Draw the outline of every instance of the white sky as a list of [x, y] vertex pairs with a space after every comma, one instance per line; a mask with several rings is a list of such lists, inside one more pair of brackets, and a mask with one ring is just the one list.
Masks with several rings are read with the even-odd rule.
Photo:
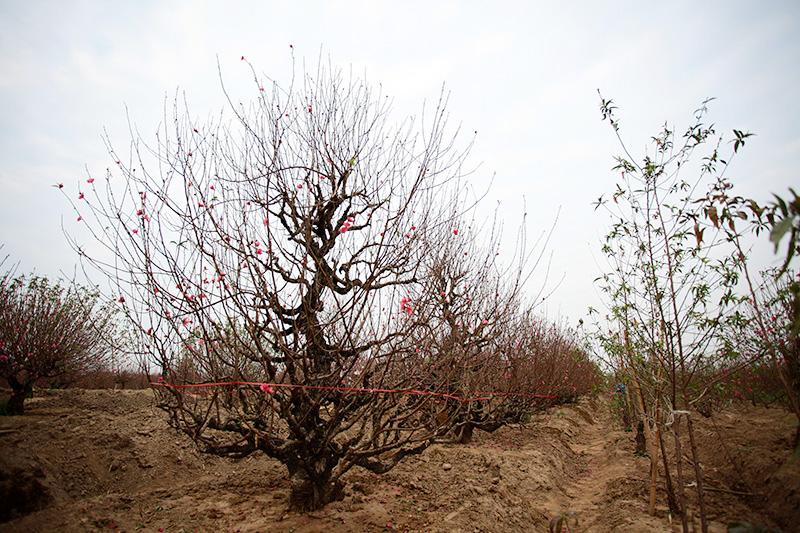
[[589, 204], [613, 188], [612, 157], [619, 151], [611, 129], [600, 121], [596, 88], [617, 102], [630, 148], [640, 151], [665, 120], [682, 130], [703, 97], [716, 96], [709, 115], [721, 132], [736, 128], [756, 132], [729, 173], [741, 194], [767, 201], [770, 192], [785, 193], [788, 186], [800, 186], [800, 106], [800, 2], [666, 2], [651, 8], [644, 3], [435, 1], [225, 2], [169, 2], [141, 1], [49, 2], [0, 0], [0, 243], [21, 269], [50, 275], [72, 271], [75, 259], [59, 227], [76, 223], [70, 207], [51, 185], [59, 181], [76, 194], [87, 167], [99, 177], [111, 162], [100, 136], [105, 127], [118, 148], [125, 148], [129, 139], [125, 105], [145, 138], [151, 139], [162, 115], [164, 96], [183, 88], [195, 114], [202, 117], [225, 106], [215, 69], [218, 55], [227, 83], [235, 86], [246, 78], [239, 56], [245, 55], [258, 70], [280, 81], [290, 74], [289, 43], [298, 59], [314, 65], [321, 52], [336, 65], [362, 73], [394, 98], [398, 115], [417, 113], [424, 99], [435, 99], [443, 82], [452, 93], [450, 115], [468, 131], [479, 130], [471, 161], [482, 164], [473, 179], [478, 189], [496, 176], [490, 202], [500, 201], [509, 234], [518, 225], [524, 196], [531, 218], [528, 232], [533, 235], [550, 226], [560, 205], [562, 212], [552, 243], [551, 279], [565, 277], [547, 308], [574, 321], [599, 300], [593, 287], [605, 217]]

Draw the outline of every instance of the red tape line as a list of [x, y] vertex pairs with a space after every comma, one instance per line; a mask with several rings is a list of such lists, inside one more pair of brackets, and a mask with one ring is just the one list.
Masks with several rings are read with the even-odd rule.
[[482, 392], [474, 393], [481, 396], [467, 397], [452, 394], [410, 389], [395, 389], [373, 388], [345, 387], [313, 385], [236, 381], [227, 381], [223, 382], [174, 384], [162, 382], [152, 382], [151, 385], [175, 389], [190, 389], [226, 386], [253, 386], [258, 387], [266, 385], [272, 388], [303, 389], [361, 393], [376, 394], [397, 394], [438, 397], [463, 402], [488, 400], [495, 396], [518, 397], [554, 399], [556, 395], [525, 393], [493, 392]]

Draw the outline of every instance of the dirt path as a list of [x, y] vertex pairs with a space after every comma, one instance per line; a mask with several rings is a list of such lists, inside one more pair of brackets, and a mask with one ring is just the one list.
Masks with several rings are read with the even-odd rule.
[[583, 407], [575, 407], [570, 410], [585, 420], [576, 426], [578, 430], [566, 443], [576, 455], [577, 475], [568, 476], [560, 491], [552, 491], [546, 500], [545, 507], [552, 518], [562, 515], [571, 532], [614, 531], [672, 531], [668, 521], [660, 518], [647, 516], [644, 512], [645, 500], [642, 490], [643, 473], [648, 467], [647, 460], [633, 456], [633, 435], [616, 428], [606, 404], [601, 402], [591, 408], [591, 413]]

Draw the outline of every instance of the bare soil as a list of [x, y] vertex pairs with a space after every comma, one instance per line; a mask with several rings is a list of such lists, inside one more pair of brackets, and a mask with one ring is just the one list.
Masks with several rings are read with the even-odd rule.
[[[0, 418], [0, 522], [0, 532], [75, 531], [228, 531], [357, 532], [368, 531], [485, 532], [548, 531], [552, 518], [564, 515], [571, 532], [642, 531], [679, 531], [678, 523], [670, 519], [661, 490], [656, 516], [646, 514], [648, 458], [634, 456], [634, 436], [615, 425], [602, 398], [556, 408], [537, 415], [527, 425], [502, 428], [493, 434], [477, 433], [472, 445], [435, 445], [419, 456], [410, 458], [384, 476], [353, 470], [347, 479], [346, 498], [312, 514], [296, 514], [287, 512], [289, 484], [285, 468], [265, 456], [253, 456], [237, 461], [198, 454], [191, 442], [167, 426], [165, 414], [154, 408], [150, 391], [63, 391], [46, 391], [26, 403], [26, 416]], [[739, 407], [696, 422], [707, 486], [715, 489], [705, 492], [713, 531], [727, 531], [726, 523], [740, 520], [789, 531], [800, 531], [800, 460], [790, 454], [795, 418], [781, 409]]]

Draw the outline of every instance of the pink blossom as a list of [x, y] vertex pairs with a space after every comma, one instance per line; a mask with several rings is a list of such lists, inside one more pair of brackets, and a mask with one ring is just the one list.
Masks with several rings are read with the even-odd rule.
[[123, 304], [125, 303], [125, 299], [124, 296], [120, 296], [118, 300], [119, 303]]
[[297, 189], [302, 189], [303, 187], [303, 185], [301, 184], [297, 184]]
[[187, 327], [191, 324], [191, 320], [188, 318], [184, 318], [183, 317], [182, 322], [185, 327]]
[[91, 184], [96, 180], [93, 178], [89, 178], [85, 181], [89, 184]]
[[81, 200], [85, 198], [85, 196], [83, 192], [79, 192], [78, 199]]
[[411, 300], [407, 297], [403, 297], [400, 302], [400, 306], [401, 310], [402, 311], [409, 315], [413, 314], [413, 308], [411, 304]]
[[134, 234], [138, 234], [139, 229], [135, 228], [131, 230], [131, 233]]
[[458, 235], [459, 231], [458, 229], [454, 229], [453, 232], [454, 235]]
[[276, 391], [272, 388], [270, 384], [269, 384], [264, 383], [259, 386], [260, 390], [266, 394], [272, 394]]
[[79, 215], [76, 220], [79, 222], [82, 221], [82, 216]]

